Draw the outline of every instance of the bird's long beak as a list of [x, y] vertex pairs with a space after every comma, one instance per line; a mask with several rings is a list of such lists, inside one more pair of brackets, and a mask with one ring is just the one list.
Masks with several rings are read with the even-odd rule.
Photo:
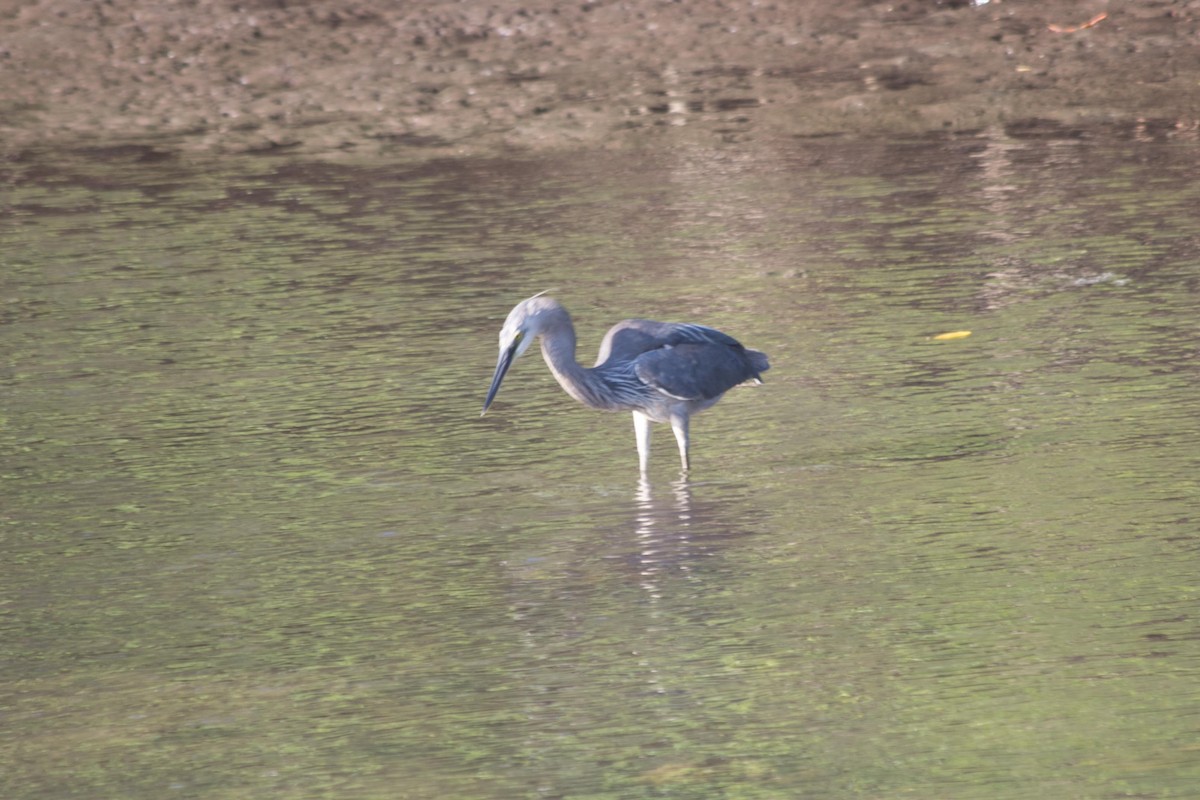
[[502, 351], [497, 362], [494, 375], [483, 406], [481, 417], [485, 414], [493, 401], [504, 377], [513, 362], [518, 344], [514, 342], [511, 346]]

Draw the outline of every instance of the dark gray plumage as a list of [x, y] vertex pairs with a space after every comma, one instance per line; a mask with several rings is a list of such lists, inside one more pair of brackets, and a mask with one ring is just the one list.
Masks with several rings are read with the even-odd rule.
[[689, 470], [689, 416], [714, 405], [727, 390], [744, 382], [761, 383], [761, 373], [770, 369], [766, 354], [746, 348], [727, 334], [702, 325], [631, 319], [615, 324], [604, 336], [595, 367], [585, 368], [575, 360], [576, 338], [573, 323], [565, 308], [553, 298], [537, 295], [518, 304], [509, 314], [499, 335], [500, 357], [482, 410], [486, 414], [510, 365], [540, 336], [543, 356], [553, 375], [568, 394], [589, 407], [614, 411], [627, 410], [633, 413], [640, 468], [644, 474], [648, 466], [650, 422], [670, 422], [677, 441], [683, 470]]

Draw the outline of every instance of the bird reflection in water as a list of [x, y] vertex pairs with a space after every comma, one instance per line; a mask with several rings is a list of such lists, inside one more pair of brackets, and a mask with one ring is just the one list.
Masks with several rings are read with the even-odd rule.
[[690, 537], [693, 518], [691, 483], [685, 477], [672, 482], [669, 498], [655, 502], [650, 482], [642, 475], [633, 496], [636, 511], [634, 532], [638, 547], [637, 564], [641, 586], [654, 600], [661, 596], [659, 580], [671, 571], [690, 578], [694, 558], [698, 555]]

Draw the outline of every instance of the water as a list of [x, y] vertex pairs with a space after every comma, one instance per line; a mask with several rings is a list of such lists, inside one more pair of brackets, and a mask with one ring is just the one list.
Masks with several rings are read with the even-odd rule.
[[[266, 158], [190, 163], [136, 148], [46, 153], [10, 163], [0, 273], [4, 559], [0, 567], [0, 797], [494, 798], [1189, 797], [1200, 783], [1197, 488], [1200, 151], [1191, 140], [989, 133], [915, 141], [802, 140], [749, 147], [481, 161], [320, 165]], [[585, 359], [610, 323], [630, 315], [713, 323], [772, 356], [766, 386], [735, 391], [693, 423], [693, 477], [680, 482], [670, 433], [658, 427], [649, 482], [638, 482], [631, 420], [574, 406], [533, 354], [515, 366], [488, 417], [478, 418], [503, 317], [518, 299], [548, 287], [574, 312]]]

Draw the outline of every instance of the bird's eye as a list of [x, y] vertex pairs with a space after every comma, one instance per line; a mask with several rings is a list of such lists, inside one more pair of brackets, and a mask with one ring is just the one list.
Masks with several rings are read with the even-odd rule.
[[520, 343], [524, 337], [523, 331], [519, 331], [514, 335], [513, 343], [516, 344]]

